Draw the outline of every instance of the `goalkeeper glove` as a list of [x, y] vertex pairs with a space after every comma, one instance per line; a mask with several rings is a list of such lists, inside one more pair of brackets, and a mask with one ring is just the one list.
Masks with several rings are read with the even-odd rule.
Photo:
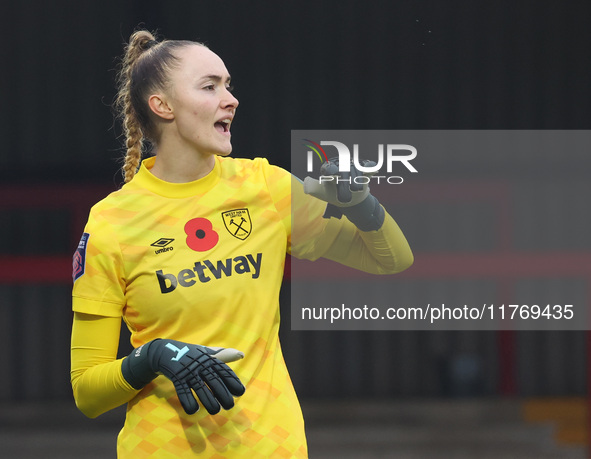
[[131, 354], [122, 361], [122, 374], [129, 384], [136, 389], [141, 389], [161, 373], [172, 381], [183, 409], [189, 414], [193, 414], [199, 410], [199, 406], [194, 396], [193, 390], [210, 415], [220, 412], [220, 405], [225, 409], [231, 409], [234, 405], [233, 396], [240, 396], [245, 392], [245, 388], [233, 370], [224, 363], [238, 360], [244, 357], [243, 353], [234, 349], [224, 348], [213, 348], [167, 339], [155, 339], [138, 348], [133, 350]]
[[[379, 229], [382, 225], [385, 217], [385, 211], [374, 196], [370, 194], [367, 183], [357, 183], [356, 178], [361, 176], [370, 177], [374, 173], [363, 173], [356, 169], [352, 161], [350, 165], [350, 172], [339, 172], [339, 158], [332, 158], [321, 166], [320, 172], [322, 179], [316, 179], [309, 177], [304, 178], [304, 192], [328, 203], [324, 218], [334, 217], [340, 219], [343, 214], [362, 231], [370, 231]], [[375, 162], [366, 160], [363, 164], [364, 168], [375, 166]], [[369, 180], [358, 180], [364, 182]]]

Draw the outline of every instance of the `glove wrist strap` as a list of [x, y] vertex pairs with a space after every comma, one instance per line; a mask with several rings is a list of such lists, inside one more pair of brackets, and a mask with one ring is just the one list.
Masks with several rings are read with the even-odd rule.
[[149, 350], [150, 347], [155, 340], [135, 349], [123, 360], [121, 369], [123, 377], [130, 385], [136, 389], [141, 389], [150, 382], [156, 378], [157, 374], [152, 368], [150, 361]]
[[[360, 203], [350, 207], [337, 207], [329, 204], [325, 213], [325, 218], [333, 217], [340, 218], [340, 214], [344, 215], [360, 230], [365, 232], [378, 230], [383, 224], [385, 217], [385, 211], [376, 198], [370, 194]], [[329, 210], [329, 207], [335, 208]]]

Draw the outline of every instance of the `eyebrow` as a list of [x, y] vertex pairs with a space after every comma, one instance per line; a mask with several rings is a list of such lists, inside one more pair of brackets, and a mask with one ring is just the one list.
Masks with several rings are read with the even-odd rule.
[[[199, 80], [201, 81], [210, 79], [215, 81], [218, 82], [222, 81], [223, 79], [223, 77], [219, 75], [211, 74], [209, 75], [204, 76]], [[229, 76], [225, 79], [225, 82], [230, 82], [231, 80], [231, 76], [227, 75]]]

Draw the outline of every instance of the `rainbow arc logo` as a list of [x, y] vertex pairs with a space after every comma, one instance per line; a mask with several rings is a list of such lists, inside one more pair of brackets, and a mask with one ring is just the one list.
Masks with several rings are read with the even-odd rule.
[[[307, 139], [302, 140], [308, 143], [304, 143], [302, 144], [311, 150], [316, 153], [316, 154], [320, 160], [321, 164], [325, 162], [328, 162], [328, 158], [325, 151], [324, 150], [321, 145], [311, 140]], [[311, 158], [309, 158], [310, 162]]]

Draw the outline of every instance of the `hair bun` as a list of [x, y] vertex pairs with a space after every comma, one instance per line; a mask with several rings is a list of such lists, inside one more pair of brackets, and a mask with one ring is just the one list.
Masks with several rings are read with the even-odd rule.
[[129, 41], [128, 48], [134, 49], [138, 49], [142, 51], [148, 50], [152, 47], [157, 44], [155, 37], [152, 33], [146, 30], [139, 30], [134, 32], [131, 36]]

